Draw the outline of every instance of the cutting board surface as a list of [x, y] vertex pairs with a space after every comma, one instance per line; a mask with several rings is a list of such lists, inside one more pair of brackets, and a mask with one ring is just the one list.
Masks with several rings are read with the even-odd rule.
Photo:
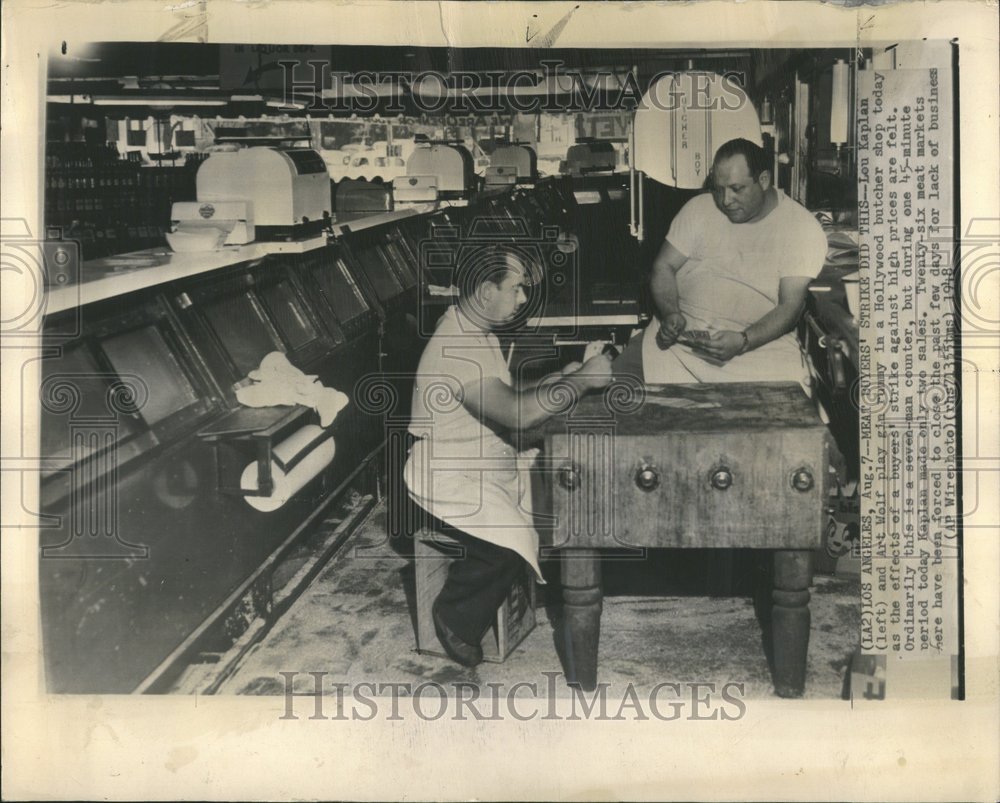
[[545, 434], [549, 435], [564, 431], [567, 424], [578, 425], [591, 420], [598, 422], [613, 420], [619, 435], [651, 435], [658, 432], [703, 431], [743, 431], [819, 427], [823, 426], [812, 403], [797, 383], [741, 383], [674, 385], [649, 385], [639, 390], [634, 386], [615, 382], [602, 393], [591, 394], [581, 400], [570, 415], [554, 418], [545, 426]]

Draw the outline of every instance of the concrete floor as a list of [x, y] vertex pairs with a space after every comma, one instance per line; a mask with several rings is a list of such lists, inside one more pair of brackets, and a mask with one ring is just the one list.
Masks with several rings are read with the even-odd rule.
[[[308, 672], [326, 672], [325, 683], [437, 682], [443, 685], [463, 681], [475, 684], [533, 682], [539, 685], [538, 698], [553, 690], [560, 697], [571, 694], [562, 677], [553, 683], [542, 672], [562, 673], [559, 589], [540, 585], [536, 627], [502, 664], [486, 663], [469, 670], [445, 658], [416, 653], [412, 562], [384, 545], [385, 508], [380, 504], [344, 547], [220, 689], [221, 694], [282, 695], [286, 681], [280, 672], [295, 672], [295, 690], [309, 692], [315, 682]], [[774, 695], [761, 632], [750, 596], [708, 597], [696, 582], [679, 582], [677, 574], [701, 565], [674, 551], [656, 551], [642, 564], [618, 562], [605, 568], [605, 594], [599, 656], [599, 680], [610, 684], [611, 692], [632, 683], [637, 690], [665, 682], [745, 683], [744, 698], [751, 699]], [[814, 584], [806, 698], [843, 698], [846, 670], [859, 645], [860, 607], [857, 581], [818, 575]]]

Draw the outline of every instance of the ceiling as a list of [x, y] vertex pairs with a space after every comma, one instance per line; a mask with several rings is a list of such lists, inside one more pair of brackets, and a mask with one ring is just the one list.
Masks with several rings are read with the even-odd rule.
[[[746, 89], [806, 65], [824, 51], [744, 49], [711, 50], [707, 49], [662, 50], [646, 49], [431, 48], [404, 46], [281, 46], [222, 44], [121, 42], [66, 44], [49, 58], [48, 90], [50, 101], [86, 106], [95, 104], [133, 110], [138, 106], [183, 108], [230, 107], [210, 113], [256, 113], [294, 97], [300, 107], [282, 111], [332, 112], [309, 102], [334, 83], [330, 73], [353, 75], [361, 71], [415, 75], [428, 71], [453, 74], [460, 71], [480, 75], [490, 72], [511, 75], [519, 71], [541, 72], [543, 62], [558, 64], [559, 71], [632, 73], [644, 91], [646, 82], [658, 72], [691, 70], [742, 73]], [[368, 111], [379, 112], [378, 105]]]

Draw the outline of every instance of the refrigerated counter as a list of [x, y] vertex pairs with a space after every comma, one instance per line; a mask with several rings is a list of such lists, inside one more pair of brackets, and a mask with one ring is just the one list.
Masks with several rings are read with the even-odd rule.
[[40, 572], [43, 629], [49, 689], [59, 692], [121, 692], [156, 689], [170, 682], [165, 661], [213, 617], [220, 619], [203, 640], [214, 644], [240, 637], [240, 616], [217, 608], [261, 565], [341, 493], [364, 484], [367, 470], [373, 487], [382, 462], [383, 416], [351, 401], [328, 429], [335, 442], [335, 457], [306, 486], [271, 513], [249, 506], [241, 472], [285, 439], [319, 420], [309, 407], [243, 408], [235, 396], [267, 354], [282, 351], [293, 366], [351, 397], [358, 382], [379, 371], [388, 351], [404, 370], [406, 357], [386, 348], [385, 324], [391, 314], [405, 314], [407, 292], [415, 309], [416, 265], [400, 276], [393, 248], [400, 247], [396, 234], [376, 225], [363, 238], [353, 234], [295, 244], [258, 244], [205, 254], [172, 254], [154, 250], [84, 264], [81, 284], [54, 289], [48, 299], [41, 387], [42, 449], [48, 468], [42, 480], [42, 516], [52, 526], [42, 529]]

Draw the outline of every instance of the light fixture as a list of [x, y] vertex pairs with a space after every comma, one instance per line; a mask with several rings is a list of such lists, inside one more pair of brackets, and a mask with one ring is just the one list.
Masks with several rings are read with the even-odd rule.
[[302, 110], [307, 108], [307, 104], [302, 102], [287, 100], [282, 101], [272, 100], [266, 103], [267, 107], [272, 108], [295, 110]]
[[180, 96], [164, 97], [149, 96], [145, 97], [125, 97], [104, 96], [100, 97], [94, 97], [90, 100], [94, 105], [103, 106], [161, 106], [167, 108], [177, 106], [224, 106], [228, 104], [228, 99], [216, 98], [193, 98]]
[[49, 95], [45, 98], [48, 103], [77, 104], [89, 104], [93, 101], [89, 95]]
[[842, 59], [837, 59], [832, 68], [831, 108], [830, 127], [830, 142], [837, 148], [838, 154], [848, 140], [850, 66]]

